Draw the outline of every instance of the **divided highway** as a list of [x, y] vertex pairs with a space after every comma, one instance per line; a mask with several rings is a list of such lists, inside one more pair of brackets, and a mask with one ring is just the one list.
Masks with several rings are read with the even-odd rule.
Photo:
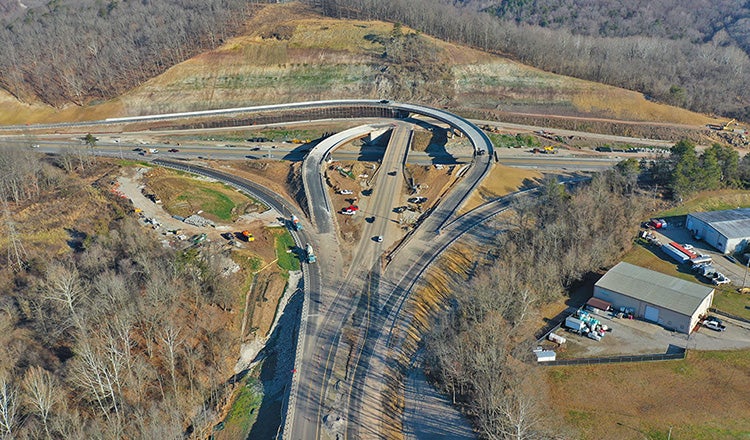
[[[403, 183], [403, 165], [407, 155], [411, 131], [398, 122], [384, 158], [369, 207], [374, 221], [367, 223], [351, 271], [344, 277], [327, 268], [326, 258], [341, 258], [337, 251], [322, 250], [336, 243], [335, 230], [331, 221], [332, 212], [325, 184], [321, 178], [323, 156], [315, 152], [304, 177], [311, 215], [319, 231], [309, 228], [293, 234], [298, 247], [308, 243], [321, 250], [317, 265], [304, 265], [305, 295], [293, 374], [282, 429], [283, 438], [321, 439], [327, 390], [333, 377], [337, 351], [342, 339], [342, 330], [354, 311], [361, 314], [355, 320], [362, 337], [352, 346], [354, 351], [346, 380], [342, 413], [343, 435], [349, 438], [380, 437], [379, 429], [372, 429], [371, 414], [378, 420], [384, 370], [374, 371], [387, 354], [387, 346], [383, 338], [389, 322], [393, 322], [398, 315], [399, 307], [416, 279], [444, 247], [434, 247], [439, 243], [450, 243], [457, 223], [449, 224], [471, 193], [489, 173], [493, 157], [492, 144], [487, 136], [471, 122], [442, 110], [409, 104], [370, 100], [340, 100], [302, 103], [111, 119], [77, 124], [50, 124], [36, 128], [63, 126], [69, 127], [128, 123], [249, 112], [309, 109], [329, 107], [383, 107], [405, 117], [410, 114], [427, 116], [447, 124], [457, 133], [468, 138], [474, 148], [473, 162], [463, 177], [432, 209], [396, 255], [385, 273], [381, 273], [382, 244], [370, 236], [383, 236], [385, 244], [392, 240], [388, 233], [390, 211]], [[257, 184], [222, 172], [159, 158], [152, 161], [156, 164], [200, 174], [226, 182], [261, 199], [288, 218], [292, 214], [303, 217], [292, 205], [273, 192]], [[331, 140], [327, 154], [336, 146], [336, 138]], [[402, 269], [412, 267], [411, 273], [401, 275]], [[458, 224], [466, 224], [475, 220], [457, 220]]]

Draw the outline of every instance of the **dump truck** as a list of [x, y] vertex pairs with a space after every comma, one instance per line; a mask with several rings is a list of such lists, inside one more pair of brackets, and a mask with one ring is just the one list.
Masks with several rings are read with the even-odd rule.
[[301, 223], [298, 218], [294, 215], [292, 215], [291, 218], [291, 226], [293, 230], [298, 231], [302, 230], [303, 228]]
[[316, 257], [312, 248], [311, 244], [307, 243], [305, 249], [305, 251], [307, 263], [315, 263], [316, 261]]

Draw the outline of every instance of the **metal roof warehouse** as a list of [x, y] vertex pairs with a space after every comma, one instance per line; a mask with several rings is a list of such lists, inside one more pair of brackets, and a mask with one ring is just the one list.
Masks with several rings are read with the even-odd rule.
[[594, 297], [610, 302], [616, 310], [622, 307], [633, 309], [635, 316], [657, 323], [667, 328], [689, 334], [698, 323], [700, 316], [706, 314], [713, 300], [714, 288], [687, 281], [627, 263], [621, 262], [608, 271], [594, 286]]
[[734, 251], [737, 246], [750, 240], [750, 208], [739, 208], [731, 210], [704, 212], [696, 212], [688, 215], [686, 221], [686, 228], [723, 253], [730, 253]]

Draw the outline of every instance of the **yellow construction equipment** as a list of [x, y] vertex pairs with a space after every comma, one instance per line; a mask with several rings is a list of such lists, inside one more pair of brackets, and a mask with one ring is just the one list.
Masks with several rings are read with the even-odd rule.
[[554, 146], [545, 146], [544, 149], [544, 153], [547, 154], [555, 154], [556, 152], [556, 150]]
[[736, 119], [732, 119], [722, 126], [722, 130], [727, 131], [732, 131], [731, 125], [736, 124]]

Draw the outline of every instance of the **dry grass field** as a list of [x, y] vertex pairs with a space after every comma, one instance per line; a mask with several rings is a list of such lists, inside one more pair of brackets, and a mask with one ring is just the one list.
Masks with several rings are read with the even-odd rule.
[[508, 194], [523, 188], [529, 182], [537, 182], [543, 177], [541, 173], [537, 171], [510, 167], [499, 164], [494, 164], [489, 176], [484, 180], [478, 190], [473, 193], [461, 211], [461, 213], [467, 212], [491, 200]]
[[547, 367], [542, 370], [550, 387], [550, 409], [578, 431], [581, 439], [667, 439], [671, 428], [671, 439], [709, 440], [750, 438], [750, 374], [750, 351], [716, 352], [699, 352], [691, 351], [685, 360], [643, 363], [561, 367]]

